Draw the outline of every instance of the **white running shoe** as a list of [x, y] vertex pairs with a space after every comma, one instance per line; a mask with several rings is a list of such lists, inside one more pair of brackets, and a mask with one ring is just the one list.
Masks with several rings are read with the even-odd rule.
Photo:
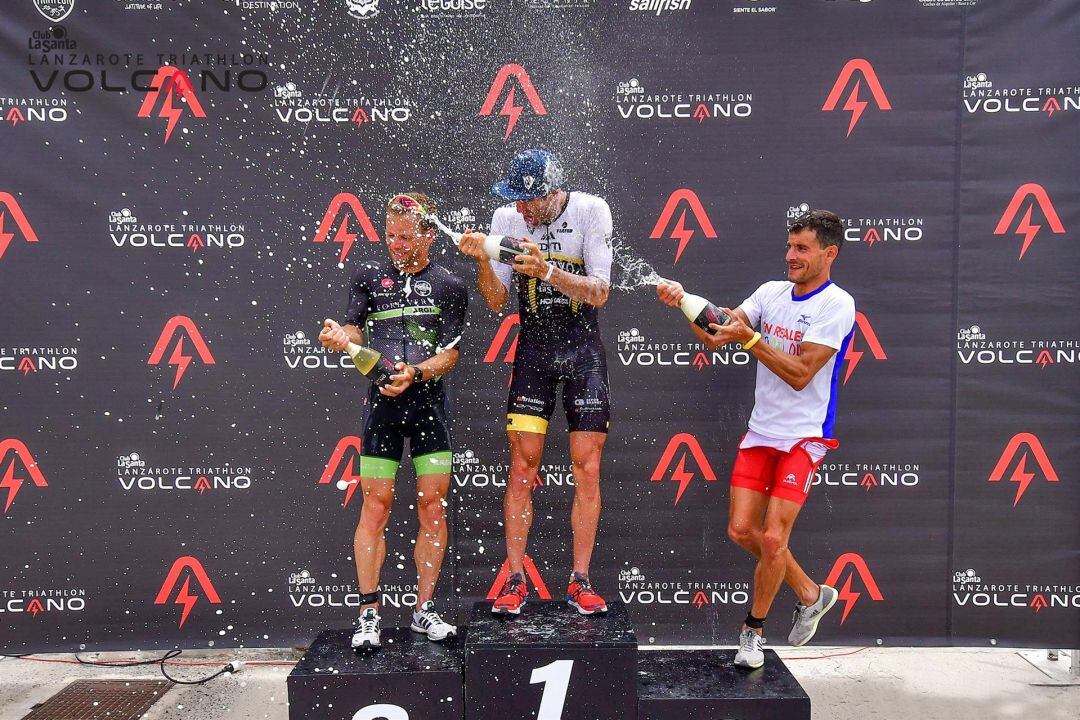
[[802, 646], [809, 642], [816, 632], [819, 622], [823, 615], [831, 609], [836, 602], [838, 594], [835, 589], [827, 585], [821, 585], [817, 601], [809, 606], [797, 605], [793, 617], [793, 627], [788, 636], [789, 645], [797, 647]]
[[744, 628], [740, 635], [739, 642], [739, 648], [734, 659], [734, 664], [740, 667], [752, 669], [760, 668], [764, 663], [764, 649], [765, 639], [751, 628]]
[[369, 608], [363, 611], [358, 622], [358, 626], [351, 639], [351, 646], [355, 649], [373, 649], [381, 647], [380, 632], [380, 618], [375, 608]]
[[428, 600], [412, 615], [411, 631], [425, 634], [429, 640], [437, 642], [456, 637], [457, 633], [457, 627], [443, 621], [435, 610], [433, 601]]

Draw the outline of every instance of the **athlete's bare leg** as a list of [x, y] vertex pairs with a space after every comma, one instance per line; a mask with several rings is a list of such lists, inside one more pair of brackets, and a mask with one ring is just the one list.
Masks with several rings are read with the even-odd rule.
[[[377, 589], [381, 570], [386, 554], [386, 545], [384, 531], [388, 521], [394, 496], [394, 478], [362, 478], [360, 482], [363, 493], [363, 503], [359, 521], [354, 534], [354, 554], [359, 590], [362, 594], [374, 593]], [[362, 607], [377, 607], [376, 602]]]
[[[756, 558], [761, 558], [761, 544], [764, 531], [764, 516], [771, 497], [747, 488], [731, 487], [730, 491], [728, 535], [732, 540], [752, 554]], [[802, 605], [810, 605], [818, 599], [819, 587], [801, 568], [791, 552], [787, 549], [785, 570], [783, 580], [795, 593]]]
[[545, 434], [508, 430], [510, 450], [510, 474], [504, 497], [504, 515], [507, 555], [511, 574], [520, 572], [524, 578], [524, 558], [533, 517], [532, 488], [542, 460], [545, 438]]
[[[793, 561], [787, 544], [795, 521], [801, 509], [800, 504], [777, 497], [771, 497], [766, 510], [764, 528], [761, 538], [761, 555], [755, 571], [753, 597], [751, 614], [759, 618], [766, 617], [777, 592], [785, 576], [789, 561]], [[814, 595], [812, 602], [817, 599], [816, 585]]]
[[419, 521], [419, 530], [414, 555], [418, 576], [417, 609], [432, 598], [439, 577], [447, 546], [448, 534], [445, 509], [445, 499], [449, 488], [450, 474], [421, 474], [417, 479], [417, 509]]
[[576, 431], [570, 433], [570, 449], [575, 487], [571, 518], [573, 533], [573, 571], [587, 577], [594, 547], [601, 509], [600, 474], [601, 457], [607, 434], [600, 432]]

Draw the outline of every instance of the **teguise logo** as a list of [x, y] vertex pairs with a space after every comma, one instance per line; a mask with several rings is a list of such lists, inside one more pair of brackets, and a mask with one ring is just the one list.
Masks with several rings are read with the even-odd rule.
[[[1024, 238], [1019, 254], [1021, 260], [1042, 228], [1042, 224], [1033, 224], [1032, 215], [1036, 205], [1049, 228], [1055, 234], [1062, 234], [1066, 232], [1056, 210], [1043, 186], [1036, 183], [1026, 183], [1017, 189], [994, 230], [994, 235], [1003, 235], [1012, 227], [1021, 208], [1026, 207], [1025, 213], [1016, 225], [1015, 234]], [[1030, 196], [1031, 203], [1025, 203]]]
[[524, 109], [515, 98], [515, 89], [519, 87], [524, 94], [529, 106], [534, 114], [541, 116], [547, 115], [548, 112], [540, 98], [527, 71], [519, 64], [511, 63], [505, 65], [500, 69], [490, 87], [480, 111], [479, 115], [485, 117], [490, 116], [505, 87], [509, 84], [509, 90], [498, 114], [507, 118], [507, 125], [504, 137], [504, 143], [508, 139]]
[[[541, 600], [551, 600], [552, 596], [545, 583], [532, 558], [526, 555], [523, 561], [524, 574], [529, 585]], [[486, 596], [488, 600], [496, 599], [501, 588], [510, 576], [509, 560], [505, 559]]]
[[[161, 98], [161, 106], [157, 116], [167, 120], [165, 135], [166, 144], [186, 108], [196, 118], [206, 118], [206, 114], [196, 94], [194, 86], [185, 71], [175, 66], [166, 65], [160, 67], [152, 81], [138, 112], [138, 117], [143, 118], [149, 117]], [[178, 98], [179, 105], [173, 104]]]
[[[717, 478], [710, 463], [701, 448], [695, 436], [688, 433], [678, 433], [671, 438], [650, 477], [651, 482], [663, 481], [668, 471], [672, 470], [670, 481], [679, 483], [674, 502], [676, 507], [687, 488], [695, 476], [695, 471], [686, 469], [687, 458], [691, 457], [706, 482], [714, 482]], [[678, 452], [679, 456], [678, 463], [673, 469], [672, 464]]]
[[864, 358], [867, 351], [857, 349], [857, 340], [860, 336], [874, 359], [879, 361], [888, 360], [887, 356], [868, 318], [862, 312], [856, 311], [856, 325], [843, 359], [848, 363], [842, 384], [846, 385], [856, 368]]
[[186, 352], [183, 337], [187, 336], [199, 359], [205, 365], [217, 364], [196, 324], [188, 316], [178, 315], [167, 321], [157, 341], [147, 362], [150, 365], [160, 365], [173, 338], [176, 337], [176, 343], [173, 347], [166, 364], [176, 367], [172, 389], [175, 390], [195, 356]]
[[343, 192], [334, 196], [323, 215], [312, 242], [323, 243], [330, 239], [331, 230], [333, 230], [332, 242], [342, 245], [338, 257], [339, 267], [343, 266], [346, 257], [357, 237], [357, 233], [349, 230], [350, 218], [359, 223], [360, 228], [368, 242], [382, 242], [367, 212], [357, 196], [350, 193]]
[[38, 237], [35, 232], [18, 202], [13, 195], [7, 192], [0, 191], [0, 259], [2, 259], [10, 243], [15, 236], [14, 232], [5, 231], [5, 222], [9, 219], [27, 243], [38, 243]]
[[871, 63], [865, 59], [857, 58], [847, 62], [834, 83], [821, 111], [835, 111], [842, 95], [849, 85], [854, 80], [851, 90], [840, 109], [852, 113], [845, 138], [849, 137], [865, 111], [869, 101], [862, 99], [861, 87], [864, 82], [878, 110], [883, 111], [892, 111], [891, 105]]
[[1059, 478], [1038, 437], [1032, 433], [1020, 432], [1011, 438], [989, 476], [988, 481], [995, 483], [1004, 479], [1008, 469], [1012, 467], [1009, 481], [1017, 484], [1013, 506], [1015, 509], [1037, 474], [1028, 469], [1028, 459], [1032, 457], [1039, 473], [1046, 482], [1059, 483]]
[[[177, 559], [173, 564], [154, 601], [155, 606], [166, 604], [174, 591], [178, 590], [174, 602], [183, 608], [178, 627], [182, 628], [200, 597], [204, 597], [210, 604], [221, 604], [221, 599], [200, 561], [192, 556], [184, 556]], [[197, 584], [196, 593], [192, 594], [191, 581], [194, 577]], [[179, 587], [180, 575], [184, 575], [183, 585]]]
[[694, 229], [686, 227], [687, 211], [691, 212], [697, 225], [706, 238], [717, 239], [717, 233], [696, 192], [687, 188], [680, 188], [672, 193], [667, 200], [649, 236], [652, 240], [664, 238], [667, 230], [676, 211], [680, 210], [677, 221], [666, 236], [669, 239], [677, 239], [679, 243], [676, 250], [674, 263], [678, 262], [682, 253], [695, 233]]
[[40, 468], [24, 442], [14, 438], [7, 438], [0, 442], [0, 468], [3, 468], [3, 473], [0, 477], [0, 489], [6, 490], [6, 497], [4, 503], [4, 513], [7, 514], [21, 488], [28, 479], [34, 486], [40, 488], [49, 487]]
[[[883, 596], [863, 557], [856, 553], [845, 553], [836, 560], [824, 584], [838, 588], [838, 599], [845, 603], [844, 610], [841, 620], [841, 625], [845, 622], [856, 603], [864, 592], [852, 590], [852, 582], [857, 577], [861, 586], [873, 601], [883, 601]], [[838, 586], [839, 581], [849, 566], [851, 568], [842, 587]]]
[[333, 482], [336, 488], [345, 492], [345, 496], [342, 506], [342, 510], [347, 507], [360, 483], [360, 461], [362, 441], [358, 436], [344, 436], [336, 444], [318, 480], [318, 484], [325, 485]]

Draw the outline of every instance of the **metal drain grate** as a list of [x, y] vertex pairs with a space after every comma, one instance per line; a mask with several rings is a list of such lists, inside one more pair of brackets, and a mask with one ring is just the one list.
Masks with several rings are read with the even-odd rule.
[[172, 687], [172, 683], [164, 680], [80, 680], [72, 683], [25, 715], [23, 720], [135, 720], [142, 717], [153, 704], [163, 696], [168, 689]]

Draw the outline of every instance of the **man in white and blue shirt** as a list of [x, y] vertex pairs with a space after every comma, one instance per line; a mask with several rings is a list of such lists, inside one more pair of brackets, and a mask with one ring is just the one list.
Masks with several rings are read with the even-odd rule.
[[[736, 342], [758, 359], [755, 404], [732, 473], [728, 536], [759, 559], [754, 573], [752, 606], [743, 625], [735, 665], [757, 669], [764, 663], [763, 623], [782, 582], [786, 581], [800, 597], [788, 643], [801, 647], [813, 637], [820, 619], [836, 603], [836, 589], [814, 583], [800, 567], [787, 547], [793, 526], [809, 491], [815, 471], [828, 450], [838, 447], [834, 432], [839, 371], [854, 329], [856, 312], [853, 298], [830, 280], [830, 272], [844, 239], [841, 219], [829, 211], [811, 210], [799, 217], [789, 229], [786, 258], [787, 280], [765, 282], [735, 310], [722, 309], [730, 319], [725, 325], [710, 324], [711, 334], [691, 324], [693, 330], [710, 349]], [[680, 284], [666, 280], [658, 285], [658, 296], [663, 303], [677, 307], [684, 293]]]

